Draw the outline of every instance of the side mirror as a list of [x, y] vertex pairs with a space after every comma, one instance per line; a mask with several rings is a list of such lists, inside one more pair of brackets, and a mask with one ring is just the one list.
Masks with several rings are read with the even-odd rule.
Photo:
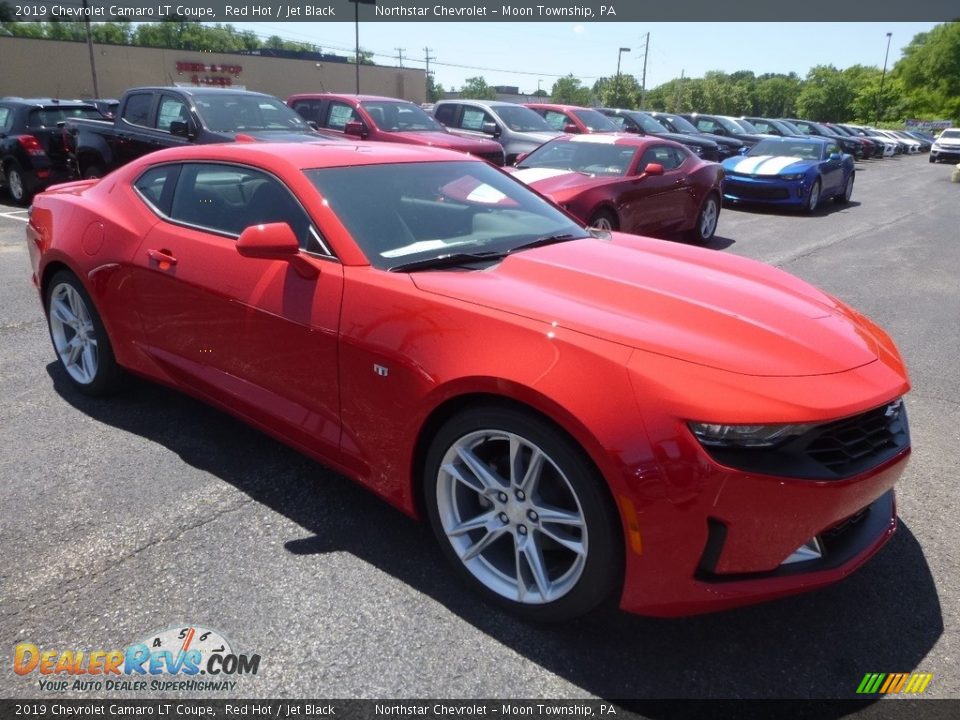
[[307, 124], [311, 129], [315, 130], [319, 130], [319, 126], [317, 122], [314, 120], [309, 120], [308, 119]]
[[287, 260], [301, 276], [309, 278], [319, 274], [319, 270], [301, 254], [297, 239], [289, 223], [278, 222], [248, 226], [241, 234], [236, 243], [237, 252], [243, 257], [263, 259]]
[[739, 149], [738, 152], [739, 155], [747, 155], [750, 149], [748, 146], [745, 145]]
[[651, 162], [644, 167], [643, 174], [649, 176], [660, 176], [664, 174], [664, 167], [659, 163]]
[[836, 153], [832, 153], [829, 157], [829, 160], [833, 162], [840, 162], [842, 159], [842, 153], [834, 152]]
[[518, 154], [514, 162], [514, 166], [516, 166], [520, 164], [530, 153], [528, 152], [525, 152]]
[[190, 139], [190, 130], [188, 122], [176, 120], [170, 123], [170, 133], [173, 135]]
[[363, 138], [368, 134], [366, 128], [362, 122], [358, 121], [350, 121], [345, 124], [344, 129], [345, 135]]
[[502, 131], [499, 125], [496, 122], [489, 121], [482, 123], [481, 130], [484, 133], [490, 135], [494, 137], [499, 137]]
[[566, 123], [563, 127], [563, 132], [569, 134], [580, 134], [580, 130], [575, 124], [571, 123]]

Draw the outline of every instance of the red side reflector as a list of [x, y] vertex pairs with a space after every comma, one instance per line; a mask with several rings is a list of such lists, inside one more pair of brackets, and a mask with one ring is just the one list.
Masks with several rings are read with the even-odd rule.
[[47, 169], [36, 170], [36, 174], [38, 178], [45, 178], [49, 177], [50, 173], [51, 172]]

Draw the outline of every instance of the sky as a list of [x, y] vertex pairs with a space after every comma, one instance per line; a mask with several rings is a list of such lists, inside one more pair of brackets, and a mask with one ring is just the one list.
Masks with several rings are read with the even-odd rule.
[[[621, 72], [642, 77], [645, 34], [650, 33], [646, 86], [648, 90], [681, 75], [700, 78], [708, 70], [796, 73], [802, 77], [816, 64], [832, 64], [840, 69], [857, 64], [883, 67], [888, 32], [892, 33], [888, 64], [891, 68], [915, 34], [930, 30], [936, 23], [903, 22], [813, 23], [562, 23], [478, 23], [360, 22], [360, 47], [374, 52], [377, 65], [398, 65], [396, 48], [403, 48], [404, 67], [424, 68], [424, 48], [429, 46], [436, 80], [448, 90], [460, 88], [466, 78], [481, 74], [490, 85], [519, 86], [521, 93], [533, 93], [539, 86], [548, 92], [557, 77], [572, 73], [590, 87], [598, 77], [615, 75], [619, 47], [632, 49], [622, 54]], [[274, 34], [286, 39], [314, 43], [335, 54], [349, 54], [353, 47], [354, 29], [353, 23], [232, 23], [239, 28], [252, 30], [263, 39]]]

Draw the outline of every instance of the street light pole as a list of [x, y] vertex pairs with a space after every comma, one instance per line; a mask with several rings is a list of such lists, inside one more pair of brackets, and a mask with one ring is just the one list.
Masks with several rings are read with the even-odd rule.
[[376, 3], [376, 0], [348, 0], [355, 5], [355, 77], [356, 93], [360, 94], [360, 68], [361, 60], [359, 44], [359, 4], [368, 4], [372, 5]]
[[892, 33], [887, 31], [886, 35], [887, 41], [884, 64], [881, 79], [880, 87], [877, 100], [877, 105], [875, 125], [879, 123], [881, 114], [881, 106], [883, 89], [888, 59], [890, 45]]
[[630, 48], [619, 47], [616, 77], [616, 98], [617, 102], [615, 104], [620, 104], [621, 94], [620, 80], [621, 76], [620, 70], [621, 64], [622, 53], [631, 51]]

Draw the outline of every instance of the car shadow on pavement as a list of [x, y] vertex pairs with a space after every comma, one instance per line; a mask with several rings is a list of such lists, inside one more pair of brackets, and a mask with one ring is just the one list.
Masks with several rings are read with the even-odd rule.
[[[97, 421], [143, 437], [176, 453], [186, 464], [217, 477], [303, 528], [302, 535], [285, 539], [285, 550], [298, 556], [346, 551], [417, 590], [502, 644], [593, 695], [618, 701], [666, 698], [852, 698], [865, 673], [923, 671], [922, 662], [944, 630], [937, 591], [921, 547], [908, 527], [902, 524], [888, 545], [863, 568], [836, 585], [811, 593], [751, 607], [682, 619], [652, 619], [606, 609], [574, 622], [551, 626], [532, 625], [486, 603], [458, 581], [441, 554], [426, 523], [416, 522], [351, 481], [327, 469], [226, 414], [179, 393], [147, 382], [134, 381], [126, 392], [108, 399], [88, 398], [71, 389], [58, 362], [46, 366], [58, 394], [73, 407]], [[641, 701], [635, 710], [657, 717], [661, 706], [645, 707]]]
[[740, 211], [758, 215], [788, 216], [795, 215], [804, 217], [826, 217], [838, 212], [859, 207], [861, 203], [855, 200], [840, 204], [829, 200], [823, 202], [811, 213], [806, 213], [802, 208], [783, 207], [767, 205], [760, 203], [753, 203], [742, 201], [733, 202], [725, 200], [722, 208], [726, 211]]

